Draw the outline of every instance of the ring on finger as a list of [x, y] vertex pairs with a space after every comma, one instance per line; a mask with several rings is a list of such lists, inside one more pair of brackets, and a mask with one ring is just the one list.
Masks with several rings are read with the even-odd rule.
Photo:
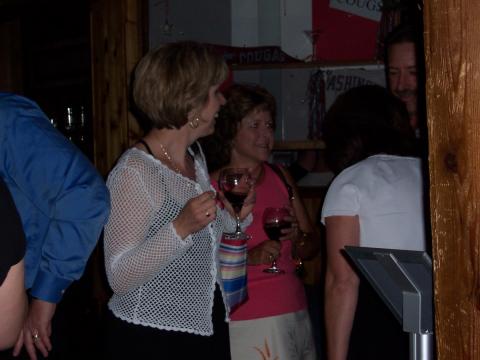
[[36, 343], [39, 339], [39, 335], [37, 331], [34, 331], [32, 335], [34, 343], [35, 341]]

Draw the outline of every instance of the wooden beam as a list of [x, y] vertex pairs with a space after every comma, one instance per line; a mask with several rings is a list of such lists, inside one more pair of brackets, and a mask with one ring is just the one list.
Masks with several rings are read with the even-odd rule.
[[94, 155], [95, 165], [103, 175], [107, 175], [121, 153], [142, 135], [136, 121], [128, 110], [128, 87], [131, 70], [143, 53], [143, 32], [145, 0], [97, 0], [91, 2], [92, 84], [93, 99]]
[[21, 38], [21, 27], [20, 18], [18, 17], [9, 21], [1, 22], [0, 23], [0, 91], [21, 94], [23, 93], [22, 55], [22, 49], [21, 42], [17, 40]]
[[438, 360], [465, 359], [474, 360], [480, 358], [480, 127], [480, 2], [476, 0], [453, 1], [449, 0], [425, 0], [424, 16], [425, 30], [426, 87], [428, 119], [431, 217], [433, 242], [435, 306], [437, 349]]

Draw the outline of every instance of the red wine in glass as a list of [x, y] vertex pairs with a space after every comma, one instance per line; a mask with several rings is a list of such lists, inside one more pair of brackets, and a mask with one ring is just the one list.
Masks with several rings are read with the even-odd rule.
[[227, 191], [223, 193], [227, 199], [231, 204], [233, 208], [236, 213], [240, 213], [240, 211], [243, 205], [244, 201], [248, 194], [246, 193], [242, 193], [231, 191]]
[[266, 233], [269, 239], [272, 240], [279, 241], [279, 239], [282, 233], [281, 232], [282, 229], [290, 228], [291, 226], [291, 222], [283, 220], [282, 220], [278, 222], [268, 223], [264, 224], [264, 230]]
[[249, 169], [245, 168], [226, 168], [221, 171], [219, 177], [219, 187], [223, 192], [226, 198], [232, 206], [235, 213], [237, 223], [235, 232], [230, 234], [225, 234], [225, 236], [229, 238], [242, 239], [248, 238], [247, 234], [243, 233], [240, 227], [240, 222], [239, 215], [245, 199], [252, 185]]
[[[290, 214], [289, 210], [285, 207], [277, 208], [269, 207], [264, 210], [262, 221], [264, 230], [270, 240], [279, 241], [282, 234], [282, 229], [291, 228]], [[274, 258], [270, 267], [263, 270], [265, 272], [269, 273], [273, 273], [280, 274], [285, 272], [278, 268]]]

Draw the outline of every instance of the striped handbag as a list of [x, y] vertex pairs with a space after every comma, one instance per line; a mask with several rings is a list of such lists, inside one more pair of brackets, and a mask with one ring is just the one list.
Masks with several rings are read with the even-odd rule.
[[227, 304], [232, 312], [240, 305], [247, 300], [248, 296], [247, 289], [247, 239], [229, 239], [222, 237], [219, 250], [220, 270], [223, 281], [224, 290], [226, 297]]

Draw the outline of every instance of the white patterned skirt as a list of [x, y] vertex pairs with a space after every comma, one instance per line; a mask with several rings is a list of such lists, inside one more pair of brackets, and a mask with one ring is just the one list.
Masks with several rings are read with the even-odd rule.
[[232, 360], [316, 360], [316, 353], [310, 318], [307, 310], [275, 316], [243, 321], [231, 321], [229, 326], [231, 354]]

